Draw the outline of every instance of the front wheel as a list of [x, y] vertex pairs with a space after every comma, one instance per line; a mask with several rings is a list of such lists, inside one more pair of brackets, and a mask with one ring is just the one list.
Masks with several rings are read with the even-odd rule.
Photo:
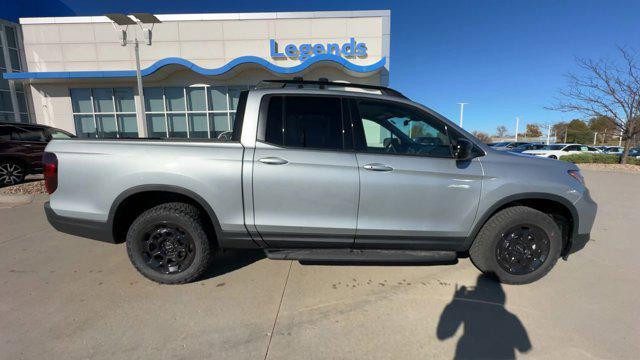
[[136, 269], [144, 276], [156, 282], [164, 284], [180, 284], [192, 281], [198, 277], [206, 270], [211, 254], [210, 243], [205, 231], [199, 210], [191, 205], [181, 203], [165, 203], [152, 208], [141, 214], [131, 225], [126, 236], [126, 245], [129, 258]]
[[562, 246], [561, 230], [552, 218], [546, 214], [535, 209], [523, 206], [513, 206], [500, 211], [490, 218], [478, 234], [469, 252], [472, 261], [476, 267], [484, 273], [495, 276], [499, 281], [509, 284], [525, 284], [533, 282], [544, 276], [552, 269], [560, 255]]
[[7, 160], [2, 160], [0, 163], [0, 185], [6, 186], [15, 185], [21, 183], [24, 179], [25, 175], [25, 171], [23, 167], [18, 163], [13, 161]]

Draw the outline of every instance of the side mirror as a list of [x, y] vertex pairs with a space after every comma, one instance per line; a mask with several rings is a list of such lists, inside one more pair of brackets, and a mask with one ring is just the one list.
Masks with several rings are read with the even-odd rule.
[[454, 151], [454, 156], [456, 160], [463, 161], [468, 160], [472, 158], [472, 153], [474, 146], [472, 142], [466, 139], [458, 139], [457, 144]]

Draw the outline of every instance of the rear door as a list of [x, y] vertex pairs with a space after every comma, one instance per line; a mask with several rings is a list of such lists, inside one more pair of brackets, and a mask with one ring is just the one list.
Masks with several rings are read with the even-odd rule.
[[361, 184], [360, 199], [355, 247], [410, 248], [450, 248], [463, 241], [471, 229], [479, 202], [483, 172], [478, 158], [461, 162], [453, 158], [451, 146], [459, 137], [440, 120], [420, 109], [404, 104], [377, 100], [361, 99], [352, 102], [351, 110], [354, 115], [354, 133]]
[[253, 166], [253, 194], [255, 227], [265, 242], [272, 247], [349, 247], [353, 245], [356, 226], [359, 186], [357, 162], [351, 147], [351, 130], [343, 126], [343, 106], [341, 98], [328, 96], [292, 96], [266, 96], [262, 99], [258, 133]]

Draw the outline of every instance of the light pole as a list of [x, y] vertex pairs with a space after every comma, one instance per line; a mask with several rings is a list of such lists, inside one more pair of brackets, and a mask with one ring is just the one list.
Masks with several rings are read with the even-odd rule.
[[[134, 13], [129, 16], [118, 13], [104, 14], [108, 18], [112, 21], [116, 30], [120, 31], [122, 41], [121, 45], [125, 46], [129, 43], [127, 39], [127, 31], [129, 25], [139, 25], [147, 41], [147, 45], [151, 45], [152, 39], [152, 32], [154, 24], [162, 22], [157, 17], [149, 13]], [[136, 67], [136, 75], [139, 103], [136, 111], [139, 134], [143, 137], [147, 137], [147, 129], [145, 125], [145, 110], [144, 93], [142, 81], [139, 50], [139, 44], [138, 37], [134, 36], [134, 44]], [[142, 24], [151, 24], [151, 28], [145, 28]], [[135, 17], [135, 22], [130, 16]], [[117, 24], [120, 28], [116, 27]]]
[[597, 136], [598, 132], [594, 132], [593, 144], [595, 147], [597, 140]]
[[463, 115], [464, 105], [469, 104], [467, 103], [458, 103], [460, 106], [460, 112], [459, 125], [462, 129], [463, 125]]
[[519, 117], [516, 117], [516, 121], [515, 134], [515, 142], [519, 141], [518, 140], [519, 123]]
[[551, 126], [552, 128], [551, 124], [548, 124], [547, 127], [547, 134], [546, 145], [549, 145], [550, 144], [550, 140]]

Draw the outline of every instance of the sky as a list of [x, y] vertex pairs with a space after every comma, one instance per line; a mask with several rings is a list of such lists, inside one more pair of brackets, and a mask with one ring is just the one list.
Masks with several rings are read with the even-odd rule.
[[617, 46], [626, 46], [640, 54], [640, 0], [614, 1], [575, 0], [485, 1], [442, 0], [438, 1], [375, 1], [271, 1], [155, 0], [151, 1], [131, 0], [90, 1], [86, 0], [0, 0], [0, 18], [36, 16], [100, 15], [108, 12], [197, 13], [348, 10], [391, 9], [390, 87], [397, 89], [412, 99], [433, 109], [452, 120], [459, 121], [459, 102], [469, 103], [464, 108], [464, 128], [470, 131], [477, 130], [493, 134], [497, 126], [504, 125], [513, 134], [516, 116], [520, 117], [521, 131], [527, 123], [547, 124], [579, 117], [579, 114], [563, 114], [543, 108], [553, 104], [559, 90], [566, 85], [564, 74], [576, 70], [575, 58], [617, 59]]

